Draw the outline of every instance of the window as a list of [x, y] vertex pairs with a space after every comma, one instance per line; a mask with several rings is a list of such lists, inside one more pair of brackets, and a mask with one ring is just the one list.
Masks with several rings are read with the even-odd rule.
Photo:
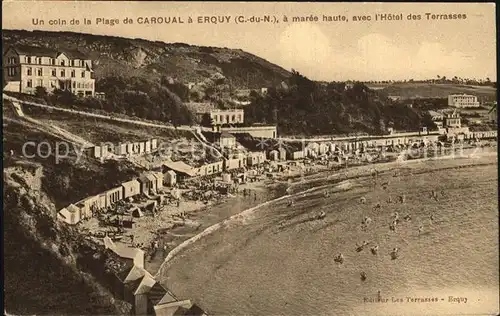
[[37, 82], [37, 86], [42, 87], [43, 87], [43, 80], [42, 79], [38, 79]]
[[50, 59], [50, 64], [53, 65], [55, 65], [55, 59], [53, 58]]
[[9, 57], [8, 59], [8, 63], [11, 64], [15, 64], [16, 60], [16, 58], [14, 57]]
[[82, 71], [81, 73], [81, 77], [84, 78], [85, 78], [85, 71]]
[[29, 79], [27, 81], [27, 86], [28, 88], [32, 88], [32, 81], [33, 80]]
[[37, 75], [39, 76], [43, 76], [43, 72], [42, 68], [38, 68], [37, 71]]
[[27, 63], [28, 63], [28, 58], [26, 55], [24, 58], [24, 62]]
[[42, 58], [40, 57], [37, 58], [37, 63], [40, 64], [42, 64]]
[[53, 77], [56, 77], [57, 75], [57, 70], [56, 69], [52, 69], [52, 71], [51, 72]]
[[27, 69], [27, 75], [30, 76], [32, 75], [32, 69], [33, 68], [29, 67]]
[[57, 83], [56, 80], [51, 80], [50, 82], [51, 88], [56, 88], [57, 87]]
[[[73, 82], [73, 87], [75, 90], [76, 86], [76, 82]], [[78, 83], [78, 87], [79, 89], [79, 85]]]
[[73, 77], [74, 79], [75, 75], [75, 70], [72, 70], [71, 73], [71, 77]]
[[61, 77], [65, 77], [65, 70], [64, 69], [60, 71], [60, 75]]
[[32, 58], [30, 57], [28, 57], [28, 63], [32, 64], [30, 63], [32, 63]]
[[12, 67], [10, 68], [8, 68], [8, 75], [11, 76], [15, 76], [16, 74], [16, 68]]
[[65, 61], [63, 60], [61, 60], [60, 64], [62, 65], [60, 66], [65, 66]]

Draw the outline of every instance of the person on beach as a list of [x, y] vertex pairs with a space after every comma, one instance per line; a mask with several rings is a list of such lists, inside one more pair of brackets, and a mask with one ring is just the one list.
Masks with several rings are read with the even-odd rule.
[[342, 253], [339, 253], [334, 259], [334, 261], [338, 263], [343, 264], [344, 260], [344, 257]]
[[375, 246], [371, 248], [371, 252], [373, 255], [377, 255], [379, 247], [380, 246], [376, 245]]
[[396, 232], [396, 223], [394, 220], [390, 225], [389, 227], [391, 231]]
[[400, 213], [396, 212], [394, 214], [394, 220], [396, 223], [399, 222], [399, 214]]
[[434, 221], [434, 216], [433, 212], [430, 216], [430, 225], [432, 225]]
[[408, 222], [411, 221], [411, 216], [412, 215], [408, 214], [403, 218]]
[[367, 275], [363, 270], [360, 274], [360, 277], [362, 281], [365, 281], [367, 279]]
[[422, 234], [422, 233], [424, 229], [423, 225], [421, 225], [418, 229], [418, 233], [419, 235]]
[[398, 258], [398, 248], [396, 247], [395, 249], [394, 247], [391, 253], [391, 259], [394, 260]]

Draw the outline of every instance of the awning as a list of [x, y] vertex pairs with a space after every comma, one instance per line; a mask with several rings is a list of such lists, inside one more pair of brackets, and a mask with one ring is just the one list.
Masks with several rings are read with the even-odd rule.
[[162, 163], [164, 166], [177, 172], [183, 173], [188, 175], [189, 176], [193, 177], [197, 175], [197, 173], [196, 169], [181, 161], [166, 161]]

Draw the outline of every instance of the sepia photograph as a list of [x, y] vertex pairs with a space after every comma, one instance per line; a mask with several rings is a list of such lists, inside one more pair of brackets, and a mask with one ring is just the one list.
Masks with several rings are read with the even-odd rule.
[[500, 314], [497, 83], [497, 32], [495, 3], [344, 3], [99, 1], [9, 1], [2, 2], [3, 90], [2, 94], [4, 315], [23, 315], [264, 316], [345, 315], [496, 315]]

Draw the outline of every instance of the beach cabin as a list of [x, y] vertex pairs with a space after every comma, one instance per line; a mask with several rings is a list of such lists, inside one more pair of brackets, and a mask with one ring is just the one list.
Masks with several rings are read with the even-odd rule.
[[110, 206], [119, 201], [123, 199], [123, 189], [121, 186], [109, 190], [104, 193], [106, 197], [106, 205], [109, 206]]
[[285, 148], [281, 147], [279, 148], [278, 149], [279, 155], [279, 159], [280, 161], [284, 161], [286, 160], [287, 152]]
[[145, 149], [145, 153], [150, 153], [151, 151], [151, 140], [148, 140], [144, 142], [145, 147], [144, 151]]
[[164, 173], [164, 184], [169, 187], [171, 187], [175, 186], [177, 182], [177, 178], [176, 174], [173, 170], [169, 170]]
[[58, 219], [71, 225], [73, 225], [77, 224], [80, 220], [80, 208], [72, 204], [71, 203], [70, 205], [62, 209], [58, 212], [57, 217]]
[[163, 187], [164, 177], [162, 172], [156, 171], [157, 172], [152, 172], [152, 174], [156, 179], [156, 192], [157, 192], [161, 191]]
[[266, 161], [265, 157], [265, 152], [250, 152], [249, 154], [248, 152], [247, 160], [248, 166], [253, 166], [261, 164], [265, 162]]
[[151, 151], [155, 151], [158, 147], [158, 140], [156, 139], [151, 139]]
[[269, 160], [274, 161], [278, 161], [279, 159], [280, 152], [279, 154], [278, 150], [273, 150], [269, 152]]
[[219, 162], [212, 163], [204, 165], [199, 168], [199, 174], [202, 176], [210, 175], [219, 173], [223, 171], [224, 163], [223, 161], [219, 161]]
[[124, 200], [126, 198], [132, 197], [136, 195], [140, 194], [141, 190], [140, 184], [138, 180], [136, 179], [122, 183], [123, 195]]
[[137, 179], [140, 183], [141, 193], [148, 195], [152, 192], [156, 191], [157, 180], [155, 176], [154, 176], [150, 173], [144, 173]]
[[294, 151], [296, 152], [292, 152], [290, 155], [291, 160], [297, 160], [304, 159], [305, 157], [304, 151]]

